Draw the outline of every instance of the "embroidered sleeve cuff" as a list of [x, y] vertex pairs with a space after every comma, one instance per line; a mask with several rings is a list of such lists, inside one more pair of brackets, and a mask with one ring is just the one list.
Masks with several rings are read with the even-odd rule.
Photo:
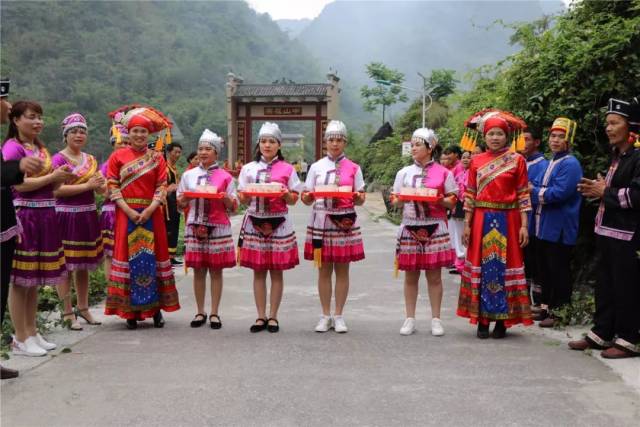
[[620, 202], [620, 207], [623, 209], [628, 209], [633, 207], [630, 196], [629, 188], [620, 188], [617, 193], [619, 204]]
[[546, 191], [546, 188], [541, 188], [538, 193], [538, 195], [537, 199], [538, 203], [542, 205], [543, 204], [545, 203], [544, 199], [544, 195]]
[[123, 197], [120, 191], [118, 190], [114, 190], [116, 191], [112, 191], [110, 196], [110, 200], [114, 202], [120, 199], [123, 199]]

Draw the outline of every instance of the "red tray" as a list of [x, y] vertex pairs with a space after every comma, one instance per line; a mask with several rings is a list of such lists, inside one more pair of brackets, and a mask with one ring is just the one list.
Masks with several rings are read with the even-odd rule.
[[432, 202], [435, 203], [443, 199], [442, 195], [435, 196], [430, 196], [408, 195], [403, 195], [399, 194], [395, 196], [397, 196], [399, 200], [404, 201]]
[[194, 198], [216, 199], [222, 199], [225, 195], [225, 193], [214, 193], [200, 192], [186, 191], [182, 193], [185, 197]]
[[274, 198], [281, 197], [285, 192], [286, 191], [274, 192], [263, 192], [243, 191], [239, 191], [239, 193], [244, 194], [242, 195], [253, 197], [270, 198]]
[[354, 192], [345, 192], [333, 191], [329, 191], [327, 192], [314, 192], [310, 193], [315, 197], [313, 198], [353, 198], [354, 194], [357, 194]]

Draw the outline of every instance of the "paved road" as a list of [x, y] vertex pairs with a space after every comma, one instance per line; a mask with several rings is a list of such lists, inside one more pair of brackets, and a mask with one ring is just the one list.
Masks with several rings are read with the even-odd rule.
[[[611, 370], [593, 357], [570, 351], [556, 341], [516, 328], [505, 341], [476, 340], [474, 328], [453, 313], [457, 298], [457, 282], [447, 275], [443, 318], [446, 334], [443, 338], [429, 335], [427, 301], [421, 296], [418, 315], [418, 334], [406, 337], [397, 334], [403, 320], [402, 280], [393, 278], [392, 265], [395, 227], [384, 221], [376, 222], [362, 212], [367, 259], [352, 267], [352, 287], [345, 316], [351, 331], [345, 335], [313, 333], [319, 310], [313, 266], [307, 261], [285, 276], [285, 294], [281, 311], [281, 333], [249, 334], [248, 329], [255, 317], [250, 271], [239, 268], [226, 272], [221, 314], [224, 325], [218, 332], [208, 328], [192, 329], [188, 324], [195, 312], [190, 279], [179, 274], [182, 310], [166, 316], [167, 324], [163, 330], [154, 329], [150, 322], [136, 331], [125, 330], [122, 320], [108, 318], [104, 325], [85, 332], [87, 336], [72, 346], [72, 353], [59, 354], [31, 370], [23, 370], [20, 380], [2, 381], [2, 426], [58, 426], [81, 425], [109, 426], [292, 425], [470, 425], [477, 426], [516, 425], [636, 425], [640, 417], [640, 397]], [[307, 207], [296, 207], [293, 213], [300, 243], [308, 216]]]

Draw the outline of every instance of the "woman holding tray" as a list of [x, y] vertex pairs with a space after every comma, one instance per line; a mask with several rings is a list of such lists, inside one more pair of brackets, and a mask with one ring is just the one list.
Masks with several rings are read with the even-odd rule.
[[[211, 278], [211, 313], [208, 317], [211, 329], [220, 329], [222, 326], [219, 309], [223, 286], [222, 269], [235, 267], [236, 261], [229, 214], [237, 210], [238, 203], [233, 178], [228, 172], [218, 166], [217, 160], [223, 146], [222, 138], [206, 128], [198, 142], [198, 157], [200, 162], [197, 167], [185, 171], [180, 181], [177, 191], [178, 204], [183, 208], [189, 207], [184, 237], [185, 243], [185, 265], [194, 269], [193, 287], [198, 311], [191, 323], [191, 327], [201, 327], [207, 320], [207, 314], [204, 308], [207, 272]], [[197, 197], [195, 193], [201, 193], [203, 197]]]
[[[404, 292], [405, 300], [406, 319], [400, 331], [401, 335], [409, 335], [415, 332], [415, 315], [421, 270], [425, 271], [432, 315], [431, 332], [433, 336], [442, 336], [444, 332], [440, 318], [441, 305], [443, 294], [441, 268], [451, 265], [455, 259], [455, 253], [452, 248], [449, 234], [446, 209], [454, 209], [457, 200], [458, 186], [451, 171], [434, 161], [432, 157], [433, 150], [437, 143], [437, 138], [432, 129], [420, 128], [414, 132], [411, 141], [411, 151], [414, 163], [401, 169], [396, 175], [391, 200], [394, 205], [403, 208], [403, 218], [398, 234], [396, 253], [396, 267], [405, 272]], [[420, 196], [411, 195], [426, 187], [430, 191], [437, 190], [437, 195], [433, 201], [419, 201]]]
[[[297, 201], [302, 185], [293, 166], [285, 161], [280, 149], [282, 141], [281, 132], [277, 124], [267, 122], [260, 128], [254, 161], [243, 166], [238, 179], [239, 199], [244, 204], [249, 204], [243, 221], [238, 242], [238, 260], [240, 265], [254, 270], [253, 288], [258, 317], [249, 330], [255, 333], [266, 329], [270, 332], [278, 332], [279, 328], [277, 316], [283, 293], [283, 271], [293, 268], [299, 264], [298, 249], [292, 223], [289, 218], [287, 205], [294, 205]], [[260, 189], [260, 184], [272, 184], [277, 184], [280, 191], [273, 197], [252, 197], [242, 192], [251, 189]], [[267, 273], [271, 279], [269, 318], [266, 317], [266, 287]]]
[[507, 141], [520, 139], [521, 133], [526, 126], [523, 120], [507, 112], [491, 109], [477, 112], [464, 123], [475, 133], [481, 133], [485, 139], [487, 151], [472, 157], [465, 195], [465, 213], [463, 241], [468, 248], [461, 284], [457, 312], [459, 316], [469, 318], [472, 324], [477, 324], [477, 337], [483, 339], [489, 338], [489, 323], [495, 320], [495, 328], [491, 334], [493, 338], [504, 338], [508, 327], [519, 323], [532, 325], [529, 294], [524, 272], [522, 248], [528, 244], [527, 212], [531, 209], [526, 162], [523, 156], [509, 149]]
[[[363, 175], [360, 166], [345, 157], [344, 152], [347, 140], [347, 129], [343, 122], [333, 120], [328, 123], [324, 137], [327, 152], [327, 156], [312, 164], [308, 171], [305, 188], [300, 199], [307, 205], [313, 204], [313, 210], [307, 232], [304, 250], [305, 260], [313, 260], [319, 269], [318, 287], [322, 309], [322, 315], [315, 329], [316, 332], [327, 332], [333, 325], [335, 332], [342, 333], [349, 331], [343, 316], [343, 309], [347, 299], [349, 287], [349, 267], [351, 262], [365, 259], [363, 243], [354, 205], [362, 205], [365, 201], [364, 184]], [[348, 188], [352, 191], [343, 193], [345, 197], [333, 197], [317, 196], [313, 193], [331, 188], [343, 190]], [[332, 292], [332, 276], [335, 271], [335, 310], [333, 320], [330, 313]], [[329, 194], [340, 195], [335, 190]]]

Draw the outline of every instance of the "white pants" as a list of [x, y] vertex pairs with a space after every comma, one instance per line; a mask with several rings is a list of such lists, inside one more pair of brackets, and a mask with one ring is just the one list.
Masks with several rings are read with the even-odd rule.
[[449, 230], [452, 247], [455, 251], [457, 258], [464, 258], [466, 255], [466, 248], [463, 244], [464, 220], [455, 218], [450, 218], [449, 223]]

